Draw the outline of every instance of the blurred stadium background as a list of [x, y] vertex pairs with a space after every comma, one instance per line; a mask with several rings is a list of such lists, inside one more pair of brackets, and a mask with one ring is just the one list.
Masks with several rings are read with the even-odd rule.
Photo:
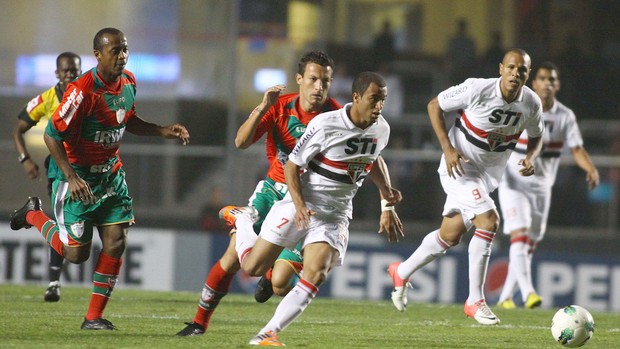
[[[493, 48], [523, 47], [531, 54], [534, 63], [553, 59], [561, 68], [562, 90], [558, 97], [577, 114], [586, 145], [601, 173], [601, 185], [594, 193], [587, 190], [584, 174], [565, 156], [555, 187], [547, 238], [540, 246], [541, 252], [578, 252], [597, 257], [607, 271], [603, 274], [606, 304], [598, 308], [620, 310], [620, 268], [616, 254], [619, 244], [620, 122], [620, 29], [616, 19], [620, 2], [612, 0], [187, 0], [56, 0], [0, 1], [0, 29], [4, 34], [0, 40], [0, 104], [6, 129], [0, 135], [0, 217], [6, 217], [30, 195], [40, 196], [49, 208], [44, 182], [27, 180], [19, 163], [9, 134], [20, 110], [31, 98], [54, 84], [55, 56], [65, 50], [81, 54], [84, 72], [95, 64], [92, 52], [92, 38], [98, 30], [109, 25], [123, 30], [129, 41], [131, 67], [138, 79], [138, 113], [146, 119], [163, 124], [181, 122], [187, 126], [193, 143], [185, 148], [176, 143], [126, 134], [121, 152], [135, 206], [138, 227], [147, 230], [155, 228], [194, 234], [221, 231], [213, 217], [224, 204], [245, 204], [256, 183], [265, 173], [264, 147], [259, 145], [242, 152], [232, 146], [237, 127], [261, 99], [264, 88], [278, 82], [288, 82], [290, 92], [298, 90], [294, 81], [297, 60], [307, 49], [325, 49], [336, 61], [336, 82], [339, 72], [354, 76], [358, 71], [379, 69], [373, 40], [387, 20], [395, 37], [394, 55], [381, 69], [401, 83], [401, 103], [395, 96], [386, 117], [392, 125], [392, 142], [385, 154], [396, 187], [402, 191], [405, 199], [398, 210], [406, 225], [407, 238], [399, 249], [407, 256], [418, 239], [438, 224], [444, 196], [435, 171], [440, 154], [425, 112], [426, 101], [451, 84], [449, 69], [451, 59], [444, 53], [460, 19], [468, 21], [468, 31], [476, 46], [476, 59], [469, 76], [496, 77], [501, 56], [492, 56]], [[351, 226], [353, 234], [375, 233], [379, 211], [376, 189], [366, 184], [355, 199], [355, 216]], [[47, 151], [42, 141], [43, 124], [27, 134], [28, 146], [40, 165]], [[0, 235], [0, 267], [4, 281], [16, 280], [8, 277], [8, 240], [16, 234]], [[177, 288], [198, 290], [205, 274], [201, 269], [188, 277], [194, 282]], [[495, 242], [500, 256], [506, 249], [508, 241], [504, 238]], [[1, 230], [9, 230], [6, 221]]]

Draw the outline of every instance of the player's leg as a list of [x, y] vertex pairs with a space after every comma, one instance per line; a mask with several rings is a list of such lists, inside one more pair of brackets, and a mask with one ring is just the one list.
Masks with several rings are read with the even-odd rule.
[[529, 239], [527, 234], [532, 222], [532, 203], [531, 190], [522, 190], [516, 187], [516, 182], [508, 179], [512, 176], [508, 175], [500, 183], [498, 194], [499, 201], [502, 211], [503, 227], [504, 233], [508, 235], [510, 239], [508, 272], [498, 302], [498, 306], [505, 309], [514, 309], [516, 306], [513, 300], [514, 293], [519, 284], [518, 278], [523, 279], [523, 275], [527, 272], [526, 261], [526, 247]]
[[529, 293], [524, 303], [526, 308], [531, 309], [538, 307], [542, 304], [543, 299], [535, 290], [533, 285], [531, 268], [532, 264], [533, 255], [535, 250], [538, 243], [544, 234], [537, 237], [530, 237], [528, 244], [527, 258], [527, 267], [529, 271], [529, 280], [532, 285], [533, 292]]
[[461, 201], [460, 191], [463, 185], [462, 181], [457, 181], [450, 179], [447, 180], [443, 178], [449, 176], [440, 176], [441, 182], [444, 189], [448, 195], [444, 204], [443, 219], [440, 229], [431, 232], [427, 234], [418, 248], [403, 262], [395, 262], [390, 264], [388, 271], [393, 282], [394, 288], [391, 294], [392, 301], [397, 310], [402, 311], [406, 310], [407, 300], [407, 291], [409, 279], [414, 272], [446, 253], [447, 249], [458, 244], [463, 236], [467, 231], [467, 227], [465, 226], [464, 219], [457, 208], [464, 205]]
[[[422, 241], [419, 247], [403, 262], [394, 262], [389, 265], [388, 272], [393, 282], [394, 287], [391, 296], [392, 301], [397, 310], [405, 312], [408, 301], [407, 293], [409, 285], [409, 278], [418, 270], [424, 266], [445, 254], [447, 249], [451, 247], [450, 243], [446, 241], [442, 238], [439, 229], [428, 233]], [[459, 214], [457, 218], [443, 218], [446, 222], [441, 224], [447, 232], [450, 228], [457, 232], [457, 227], [451, 227], [451, 222], [457, 222], [458, 226], [463, 224]]]
[[[15, 230], [35, 226], [50, 246], [49, 265], [49, 274], [50, 282], [44, 294], [44, 300], [50, 302], [57, 302], [60, 298], [60, 285], [59, 280], [64, 260], [63, 254], [67, 254], [70, 261], [74, 263], [80, 263], [88, 259], [90, 252], [90, 242], [82, 245], [74, 244], [74, 247], [67, 250], [63, 241], [70, 242], [75, 242], [70, 236], [69, 231], [72, 229], [70, 224], [59, 230], [59, 226], [41, 210], [41, 203], [39, 198], [33, 197], [28, 199], [27, 203], [20, 209], [15, 211], [11, 216], [11, 227]], [[59, 205], [53, 205], [60, 212], [64, 212], [64, 195]], [[56, 195], [50, 195], [53, 203]], [[62, 217], [66, 217], [63, 213]]]
[[295, 212], [295, 207], [289, 195], [282, 200], [275, 203], [267, 215], [263, 224], [261, 231], [261, 238], [247, 231], [237, 232], [236, 249], [243, 270], [250, 275], [257, 276], [263, 276], [273, 264], [282, 250], [286, 246], [293, 246], [305, 235], [305, 231], [298, 231], [295, 226], [294, 222]]
[[272, 287], [275, 294], [282, 297], [284, 296], [296, 285], [300, 278], [303, 267], [303, 259], [297, 256], [295, 252], [288, 249], [284, 249], [274, 264], [272, 279]]
[[258, 282], [255, 292], [255, 298], [257, 302], [262, 303], [267, 301], [274, 293], [279, 296], [283, 297], [294, 287], [299, 280], [299, 277], [303, 268], [303, 259], [300, 252], [301, 246], [301, 242], [293, 249], [286, 248], [281, 252], [273, 266]]
[[44, 300], [48, 302], [56, 302], [60, 300], [60, 277], [64, 260], [64, 257], [56, 252], [53, 248], [49, 247], [49, 266], [48, 270], [50, 282], [45, 292], [44, 296]]
[[[529, 267], [528, 269], [527, 253], [529, 246], [529, 238], [527, 228], [519, 228], [511, 232], [511, 237], [509, 251], [509, 263], [507, 280], [511, 279], [515, 281], [519, 288], [522, 294], [525, 293], [524, 299], [532, 290], [531, 283], [528, 287], [528, 274]], [[513, 285], [508, 285], [505, 283], [504, 287], [507, 288], [508, 286], [513, 287]], [[500, 296], [500, 301], [505, 299]]]
[[[102, 244], [102, 248], [97, 261], [93, 276], [93, 290], [88, 310], [81, 328], [87, 330], [114, 330], [112, 323], [102, 317], [113, 290], [116, 284], [122, 263], [122, 256], [125, 249], [129, 227], [134, 221], [132, 206], [132, 199], [129, 194], [125, 179], [125, 171], [121, 168], [117, 172], [103, 175], [97, 185], [90, 184], [94, 197], [100, 198], [97, 202], [87, 205], [91, 216], [85, 221], [96, 224]], [[108, 195], [111, 190], [116, 195]]]
[[[52, 248], [49, 249], [49, 266], [48, 270], [50, 282], [44, 296], [44, 300], [50, 302], [57, 302], [60, 298], [60, 277], [64, 260], [63, 256], [58, 253]], [[52, 197], [53, 179], [47, 177], [47, 193], [50, 198]], [[45, 159], [44, 163], [47, 174], [49, 170], [51, 156], [49, 154]]]
[[518, 249], [519, 242], [515, 241], [511, 234], [511, 238], [509, 250], [509, 260], [507, 270], [506, 278], [499, 297], [498, 301], [497, 306], [504, 309], [515, 309], [516, 305], [513, 300], [513, 296], [518, 286], [516, 275], [515, 267], [518, 263], [517, 262], [516, 256]]
[[236, 227], [230, 233], [231, 240], [225, 253], [211, 269], [205, 281], [195, 317], [191, 323], [187, 323], [186, 327], [176, 334], [180, 336], [189, 336], [202, 335], [208, 328], [211, 316], [222, 298], [228, 293], [234, 276], [240, 268], [239, 258], [235, 249], [237, 232], [241, 230], [241, 234], [254, 233], [261, 225], [272, 204], [279, 199], [264, 181], [260, 181], [249, 201], [251, 206], [245, 207], [228, 206], [220, 210], [220, 218], [225, 220], [228, 224]]
[[52, 197], [52, 208], [57, 217], [55, 221], [48, 217], [41, 209], [41, 200], [36, 197], [30, 197], [22, 208], [14, 211], [10, 216], [10, 226], [14, 230], [35, 226], [51, 248], [70, 262], [78, 264], [88, 259], [90, 254], [90, 239], [84, 238], [92, 234], [92, 226], [76, 224], [84, 221], [82, 204], [71, 199], [68, 190], [68, 183], [63, 181], [54, 181]]
[[99, 235], [102, 242], [102, 249], [98, 257], [93, 276], [93, 290], [88, 309], [80, 329], [89, 330], [115, 330], [114, 325], [109, 321], [103, 318], [103, 314], [113, 290], [117, 282], [122, 262], [122, 255], [125, 249], [129, 223], [117, 224], [98, 226]]
[[265, 274], [275, 262], [277, 258], [280, 254], [284, 247], [266, 240], [260, 237], [258, 237], [255, 241], [254, 245], [244, 251], [247, 251], [240, 259], [241, 267], [249, 276], [260, 276]]
[[[267, 215], [275, 203], [283, 199], [288, 191], [287, 186], [283, 183], [276, 182], [269, 178], [259, 182], [253, 194], [249, 200], [249, 206], [253, 207], [258, 214], [258, 218], [253, 226], [255, 233], [259, 234], [263, 223]], [[272, 271], [275, 271], [276, 278], [280, 279], [288, 275], [287, 270], [276, 267], [271, 269], [263, 275], [257, 284], [255, 291], [255, 298], [258, 303], [266, 302], [274, 293], [272, 281]], [[284, 255], [288, 250], [284, 250], [279, 258], [287, 258]], [[282, 281], [288, 284], [288, 280]]]
[[473, 318], [481, 324], [486, 325], [498, 324], [500, 320], [489, 308], [484, 295], [484, 287], [488, 265], [491, 253], [491, 247], [495, 236], [499, 226], [499, 215], [495, 208], [480, 214], [477, 214], [473, 221], [476, 228], [468, 248], [469, 262], [469, 296], [464, 305], [464, 311], [467, 316]]
[[249, 344], [260, 345], [263, 340], [274, 341], [278, 341], [277, 334], [283, 330], [295, 320], [302, 313], [315, 297], [318, 292], [320, 286], [325, 280], [329, 271], [337, 264], [340, 256], [339, 251], [334, 248], [326, 242], [317, 242], [305, 246], [304, 251], [304, 274], [293, 290], [284, 297], [278, 306], [273, 316], [269, 321], [250, 342]]
[[207, 330], [213, 313], [219, 304], [221, 300], [228, 292], [232, 283], [234, 276], [240, 268], [238, 257], [235, 250], [235, 236], [234, 229], [231, 233], [231, 239], [227, 249], [224, 254], [210, 270], [203, 286], [196, 313], [191, 323], [187, 323], [186, 327], [177, 333], [178, 336], [191, 336], [202, 335]]
[[551, 202], [551, 189], [544, 192], [537, 192], [531, 193], [532, 197], [531, 222], [527, 244], [524, 248], [524, 262], [525, 274], [519, 282], [519, 286], [523, 297], [524, 305], [527, 309], [532, 309], [540, 306], [543, 300], [537, 293], [533, 284], [531, 267], [534, 250], [538, 242], [542, 240], [545, 234], [547, 221]]

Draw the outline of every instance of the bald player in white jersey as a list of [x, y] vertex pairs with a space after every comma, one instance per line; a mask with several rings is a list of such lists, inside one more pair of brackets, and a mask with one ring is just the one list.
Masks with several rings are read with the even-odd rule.
[[586, 174], [586, 180], [591, 190], [599, 184], [599, 173], [583, 145], [583, 141], [574, 112], [558, 101], [555, 97], [560, 88], [559, 70], [553, 62], [543, 62], [536, 70], [532, 84], [534, 90], [542, 100], [545, 129], [543, 136], [543, 148], [541, 154], [535, 161], [536, 173], [530, 177], [517, 176], [518, 160], [526, 151], [527, 133], [522, 134], [513, 154], [509, 159], [508, 166], [499, 186], [499, 200], [502, 213], [504, 234], [510, 234], [511, 242], [509, 253], [509, 267], [505, 283], [497, 306], [506, 309], [513, 309], [517, 306], [512, 299], [515, 287], [518, 283], [524, 307], [531, 309], [540, 306], [542, 302], [533, 285], [531, 271], [531, 259], [537, 243], [541, 241], [545, 233], [551, 200], [552, 189], [557, 175], [562, 151], [565, 146], [569, 148], [577, 164]]
[[[469, 79], [442, 92], [427, 105], [432, 126], [441, 146], [443, 153], [438, 171], [443, 188], [447, 195], [440, 228], [428, 234], [419, 246], [407, 260], [390, 264], [388, 271], [394, 283], [394, 290], [391, 298], [398, 311], [404, 311], [407, 303], [407, 289], [409, 278], [414, 272], [446, 253], [447, 249], [458, 244], [466, 232], [476, 228], [469, 245], [469, 295], [464, 307], [465, 314], [484, 325], [496, 324], [500, 321], [487, 305], [483, 291], [493, 238], [499, 228], [499, 216], [495, 204], [489, 195], [498, 185], [509, 157], [522, 131], [527, 129], [529, 136], [527, 152], [521, 159], [519, 173], [525, 177], [534, 174], [534, 160], [540, 151], [542, 135], [544, 128], [540, 98], [524, 85], [529, 75], [531, 64], [530, 56], [520, 48], [507, 51], [499, 68], [500, 78], [488, 79]], [[448, 133], [445, 126], [444, 113], [458, 109], [459, 116]]]
[[[381, 113], [387, 94], [387, 87], [384, 78], [374, 72], [365, 72], [358, 75], [353, 84], [353, 102], [338, 110], [320, 114], [313, 119], [291, 153], [284, 170], [289, 191], [282, 201], [275, 203], [265, 219], [258, 237], [253, 233], [237, 232], [236, 248], [243, 270], [251, 275], [263, 275], [276, 259], [284, 247], [293, 247], [299, 242], [303, 242], [303, 273], [300, 280], [282, 300], [268, 324], [250, 341], [250, 345], [264, 345], [282, 346], [277, 335], [300, 315], [316, 295], [320, 286], [334, 267], [342, 264], [349, 240], [349, 221], [352, 217], [352, 200], [365, 177], [369, 176], [379, 189], [387, 210], [402, 199], [400, 192], [391, 187], [389, 174], [379, 155], [388, 143], [390, 128]], [[384, 228], [389, 241], [396, 241], [402, 234], [402, 228], [400, 224]], [[236, 215], [248, 214], [241, 210]]]

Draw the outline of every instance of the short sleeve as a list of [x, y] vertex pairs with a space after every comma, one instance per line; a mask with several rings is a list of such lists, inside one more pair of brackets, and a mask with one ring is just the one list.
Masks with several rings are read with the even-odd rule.
[[314, 121], [318, 119], [313, 119], [310, 123], [292, 151], [289, 156], [289, 160], [301, 167], [306, 167], [309, 162], [322, 150], [325, 143], [324, 129], [320, 127], [320, 123]]
[[57, 140], [63, 140], [71, 131], [80, 127], [82, 115], [88, 115], [88, 104], [86, 100], [86, 93], [75, 84], [70, 84], [67, 89], [60, 104], [52, 116], [50, 121], [46, 129], [46, 133], [53, 138]]
[[439, 105], [442, 110], [446, 112], [465, 108], [470, 104], [472, 94], [474, 89], [474, 85], [475, 79], [469, 79], [466, 80], [462, 83], [458, 85], [450, 87], [442, 92], [438, 95], [438, 99]]
[[575, 114], [569, 110], [568, 113], [565, 134], [566, 144], [569, 148], [573, 148], [578, 147], [583, 145], [583, 140], [576, 118]]
[[528, 137], [534, 138], [538, 137], [542, 137], [545, 128], [542, 113], [542, 105], [539, 98], [538, 98], [534, 100], [535, 102], [535, 108], [533, 108], [529, 122], [525, 126], [526, 131], [527, 129]]

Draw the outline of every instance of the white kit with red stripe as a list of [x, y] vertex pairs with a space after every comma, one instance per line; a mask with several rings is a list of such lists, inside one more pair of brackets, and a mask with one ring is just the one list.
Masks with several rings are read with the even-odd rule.
[[553, 186], [555, 181], [564, 145], [570, 148], [578, 147], [583, 145], [583, 139], [575, 115], [572, 110], [555, 99], [553, 106], [547, 111], [543, 112], [543, 117], [545, 126], [545, 130], [543, 134], [543, 148], [540, 155], [536, 160], [535, 165], [535, 175], [528, 177], [520, 176], [517, 171], [520, 167], [517, 162], [523, 158], [526, 152], [527, 142], [527, 132], [524, 132], [519, 139], [514, 153], [509, 160], [506, 176], [514, 177], [518, 184], [525, 186], [524, 188], [530, 188], [538, 186], [549, 187]]
[[324, 113], [317, 116], [309, 123], [304, 133], [289, 156], [289, 160], [301, 167], [308, 169], [301, 176], [303, 194], [309, 208], [326, 213], [332, 212], [346, 215], [352, 218], [352, 206], [351, 202], [356, 192], [371, 169], [374, 162], [388, 143], [390, 128], [385, 119], [381, 115], [376, 122], [365, 129], [355, 126], [348, 116], [346, 111], [352, 107], [350, 103], [338, 110]]
[[[463, 164], [466, 173], [474, 171], [479, 173], [486, 184], [489, 192], [493, 191], [497, 186], [506, 166], [509, 157], [523, 131], [527, 130], [531, 136], [538, 137], [542, 135], [544, 128], [542, 116], [542, 108], [540, 99], [532, 90], [525, 86], [521, 90], [517, 98], [509, 104], [503, 99], [500, 88], [500, 78], [486, 79], [470, 78], [461, 84], [449, 88], [438, 95], [439, 105], [444, 112], [458, 111], [458, 116], [453, 127], [449, 130], [449, 138], [455, 148], [469, 161]], [[447, 171], [443, 156], [438, 172], [443, 173]]]

